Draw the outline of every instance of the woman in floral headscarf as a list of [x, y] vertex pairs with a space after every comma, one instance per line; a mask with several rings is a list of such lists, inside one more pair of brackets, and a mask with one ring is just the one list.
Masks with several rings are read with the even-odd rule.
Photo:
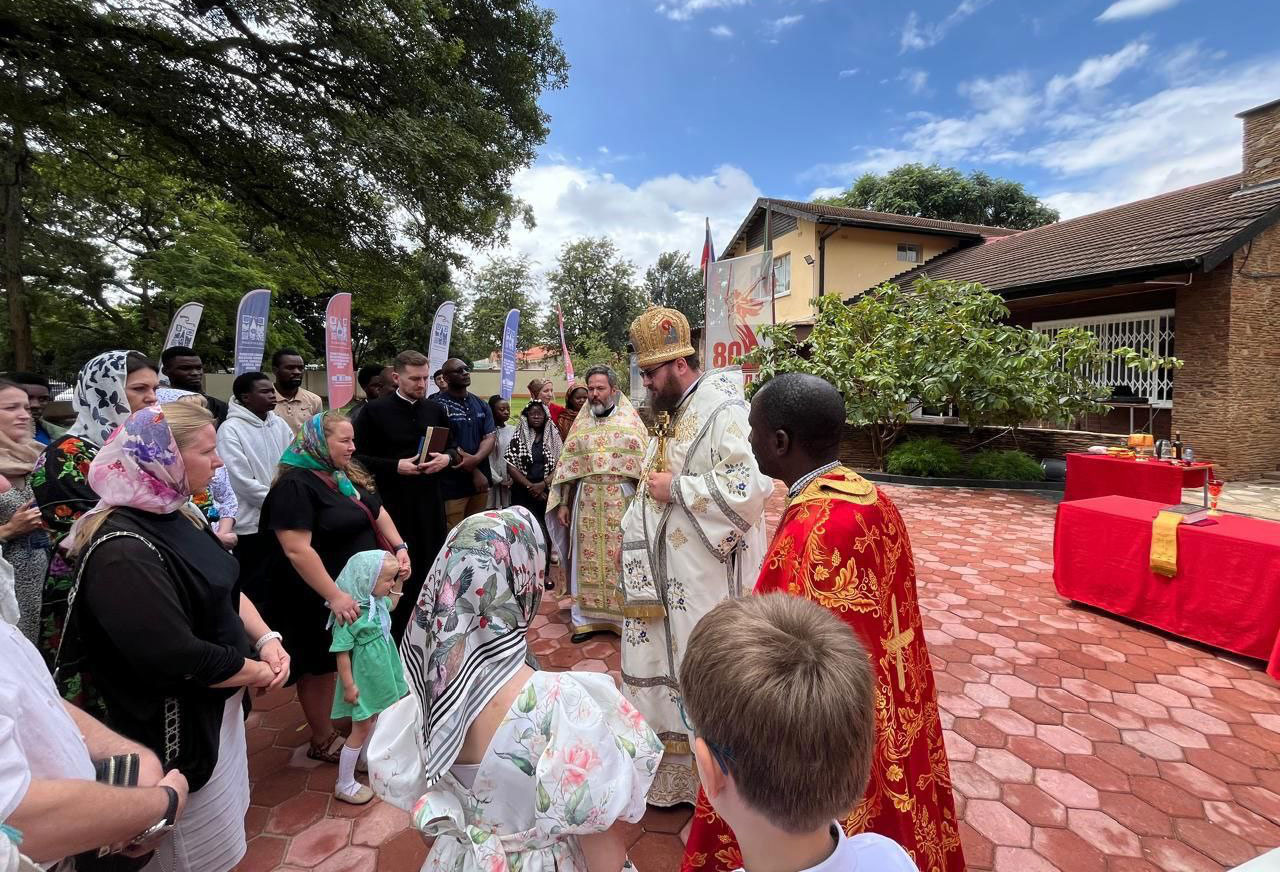
[[356, 553], [377, 549], [394, 552], [401, 568], [396, 582], [402, 583], [411, 571], [407, 547], [373, 489], [371, 477], [355, 461], [352, 423], [340, 412], [332, 411], [308, 418], [281, 460], [280, 470], [263, 504], [259, 530], [274, 532], [276, 540], [267, 576], [271, 581], [264, 598], [264, 614], [288, 639], [299, 700], [311, 731], [309, 758], [337, 764], [344, 739], [333, 727], [331, 712], [334, 696], [336, 663], [326, 626], [331, 615], [340, 625], [354, 622], [360, 615], [360, 605], [334, 582], [348, 561]]
[[[99, 501], [87, 479], [91, 462], [113, 431], [133, 412], [157, 403], [158, 367], [141, 352], [118, 350], [105, 352], [89, 360], [80, 371], [73, 390], [73, 405], [78, 418], [65, 435], [51, 443], [44, 451], [29, 481], [50, 537], [53, 549], [43, 590], [39, 647], [51, 667], [61, 637], [73, 571], [59, 546], [77, 519]], [[92, 714], [103, 715], [90, 689], [74, 683], [60, 685], [60, 690]]]
[[167, 872], [227, 872], [243, 857], [246, 847], [243, 819], [250, 803], [244, 718], [246, 688], [272, 689], [289, 680], [289, 660], [277, 633], [273, 633], [238, 587], [238, 565], [213, 534], [206, 519], [190, 503], [191, 494], [205, 488], [221, 463], [217, 455], [213, 417], [205, 409], [185, 403], [148, 407], [130, 415], [95, 455], [86, 477], [100, 501], [76, 523], [66, 538], [78, 566], [57, 661], [57, 672], [91, 670], [94, 687], [106, 703], [106, 725], [154, 751], [166, 769], [180, 769], [192, 790], [175, 829], [157, 844], [151, 868]]
[[[201, 510], [209, 521], [217, 537], [227, 550], [233, 550], [238, 542], [234, 527], [239, 508], [238, 500], [231, 486], [227, 468], [223, 465], [215, 473], [208, 487], [203, 491], [194, 495], [192, 499], [197, 508]], [[190, 402], [208, 410], [209, 406], [205, 396], [194, 392], [168, 387], [159, 387], [156, 391], [157, 400], [162, 405], [174, 402]]]
[[412, 718], [394, 717], [395, 709], [384, 712], [369, 745], [370, 784], [383, 799], [412, 812], [415, 827], [436, 840], [424, 868], [454, 872], [558, 872], [620, 870], [626, 859], [626, 843], [616, 822], [637, 822], [646, 810], [645, 798], [663, 751], [663, 744], [605, 674], [579, 672], [538, 672], [526, 665], [526, 632], [541, 600], [547, 544], [529, 511], [517, 507], [468, 517], [450, 535], [428, 574], [401, 650], [412, 695], [399, 703]]

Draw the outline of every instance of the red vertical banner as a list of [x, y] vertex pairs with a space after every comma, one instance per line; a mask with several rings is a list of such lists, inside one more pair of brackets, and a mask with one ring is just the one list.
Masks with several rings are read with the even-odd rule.
[[351, 304], [352, 298], [350, 293], [339, 293], [331, 297], [326, 310], [326, 354], [329, 408], [336, 409], [343, 407], [353, 399], [355, 394], [355, 383], [351, 344]]
[[574, 381], [574, 372], [573, 365], [565, 339], [563, 314], [558, 304], [556, 308], [558, 319], [560, 336], [562, 347], [562, 354], [566, 379], [567, 384], [571, 385]]

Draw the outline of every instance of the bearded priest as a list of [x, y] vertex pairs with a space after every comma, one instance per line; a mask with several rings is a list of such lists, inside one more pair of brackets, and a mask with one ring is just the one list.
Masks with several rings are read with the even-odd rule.
[[[842, 823], [848, 836], [870, 831], [891, 838], [905, 849], [921, 872], [962, 872], [965, 868], [938, 708], [937, 693], [918, 606], [913, 558], [905, 525], [893, 502], [872, 484], [838, 462], [838, 448], [845, 421], [844, 399], [832, 385], [816, 376], [792, 373], [774, 377], [756, 393], [750, 407], [750, 445], [762, 471], [788, 483], [788, 504], [764, 562], [754, 593], [786, 592], [813, 600], [844, 620], [867, 647], [875, 676], [876, 745], [867, 792]], [[682, 865], [683, 872], [726, 872], [742, 865], [731, 830], [700, 795]]]
[[641, 418], [620, 390], [616, 372], [606, 365], [596, 365], [587, 370], [588, 407], [579, 411], [564, 440], [548, 495], [546, 518], [550, 536], [565, 564], [573, 603], [571, 613], [574, 644], [584, 641], [595, 632], [612, 632], [620, 635], [623, 621], [620, 592], [622, 530], [621, 521], [636, 492], [648, 443], [648, 432]]
[[698, 789], [677, 677], [686, 641], [700, 618], [720, 601], [748, 592], [760, 569], [765, 547], [764, 508], [774, 483], [759, 471], [748, 441], [748, 412], [741, 369], [733, 367], [702, 373], [685, 316], [670, 308], [650, 308], [633, 321], [629, 331], [659, 435], [649, 444], [637, 493], [622, 520], [623, 621], [622, 690], [664, 742], [665, 754], [648, 796], [650, 804], [665, 806], [695, 802]]

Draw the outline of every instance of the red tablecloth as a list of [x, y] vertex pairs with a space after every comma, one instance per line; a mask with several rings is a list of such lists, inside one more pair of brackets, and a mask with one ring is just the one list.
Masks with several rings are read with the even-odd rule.
[[1054, 581], [1060, 595], [1210, 645], [1268, 662], [1267, 673], [1280, 679], [1280, 523], [1232, 515], [1218, 516], [1214, 526], [1178, 526], [1178, 573], [1172, 580], [1152, 573], [1149, 567], [1152, 521], [1164, 504], [1116, 495], [1058, 505], [1054, 542]]
[[1181, 503], [1183, 489], [1204, 487], [1213, 464], [1207, 464], [1184, 467], [1161, 461], [1142, 461], [1084, 453], [1067, 453], [1066, 458], [1066, 476], [1064, 500], [1073, 501], [1111, 495], [1118, 495], [1159, 502], [1164, 506]]

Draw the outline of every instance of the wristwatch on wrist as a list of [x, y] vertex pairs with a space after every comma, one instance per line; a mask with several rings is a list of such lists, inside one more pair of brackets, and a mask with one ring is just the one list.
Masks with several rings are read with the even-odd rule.
[[393, 553], [398, 553], [402, 551], [408, 551], [408, 546], [406, 542], [402, 542], [393, 547]]
[[168, 804], [164, 817], [159, 821], [135, 837], [130, 843], [133, 847], [147, 842], [167, 832], [173, 828], [176, 822], [177, 811], [179, 799], [177, 791], [173, 787], [166, 785], [159, 785], [168, 793]]

